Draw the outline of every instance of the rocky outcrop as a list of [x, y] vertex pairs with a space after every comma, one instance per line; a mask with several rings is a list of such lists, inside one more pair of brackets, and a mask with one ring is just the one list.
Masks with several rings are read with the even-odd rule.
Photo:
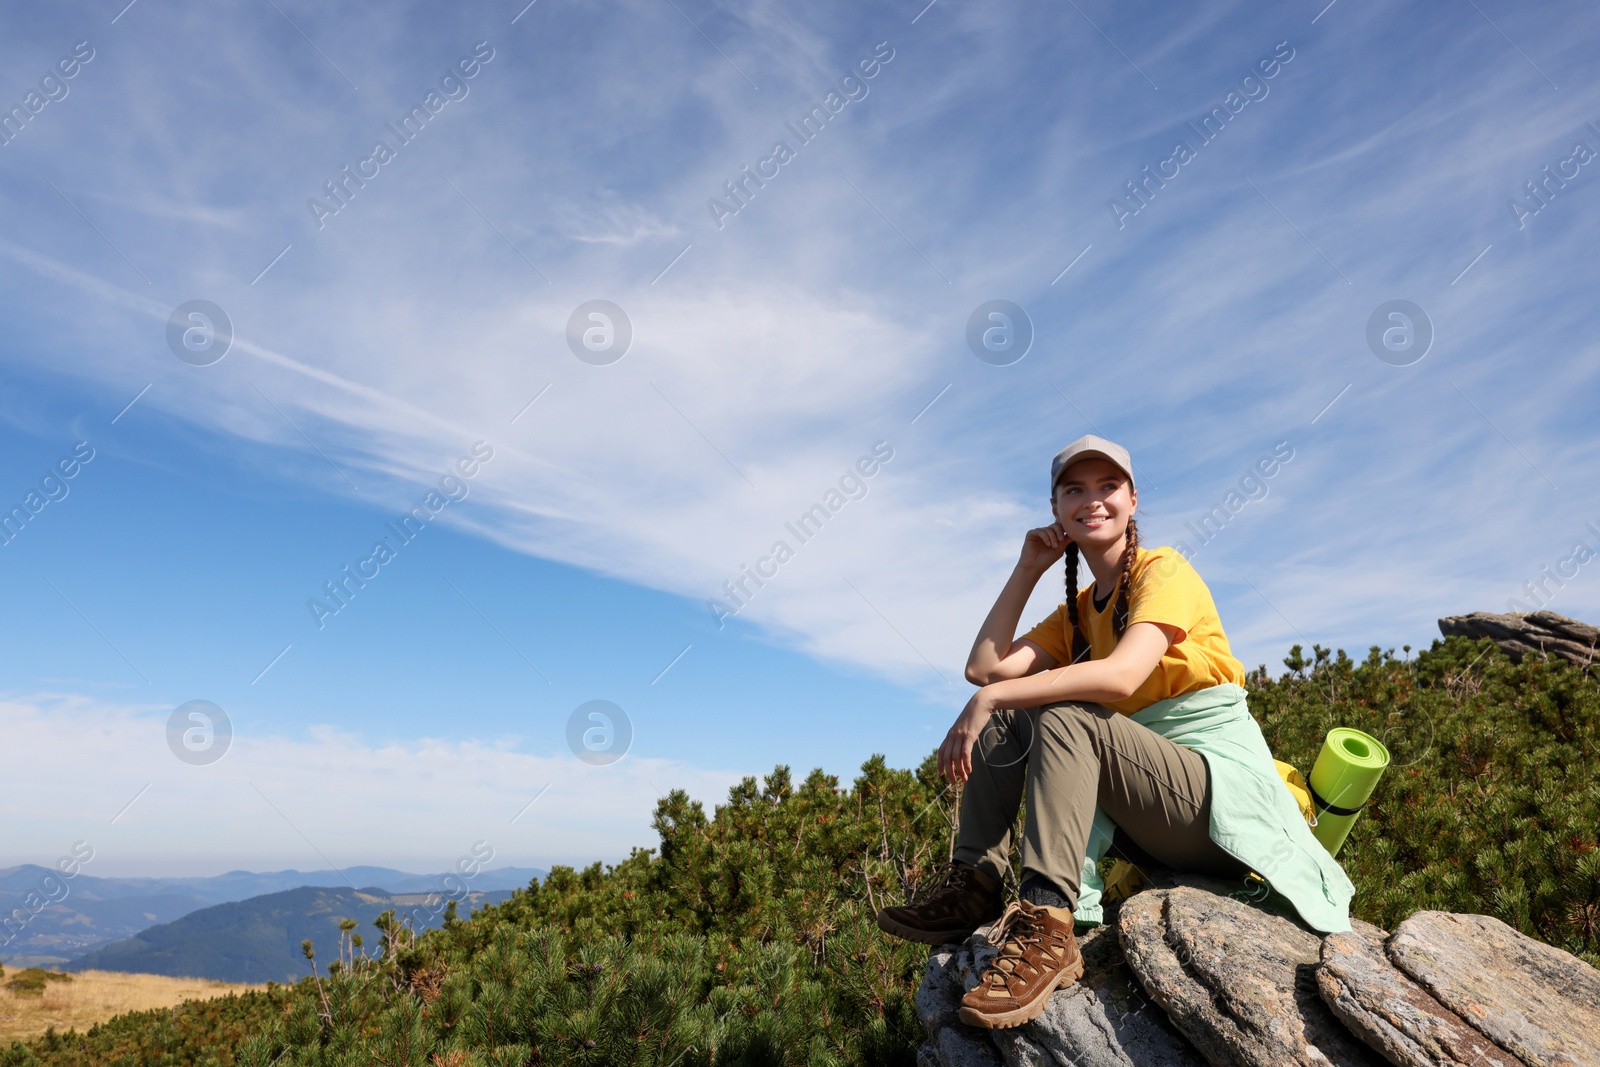
[[1320, 938], [1288, 920], [1236, 899], [1191, 886], [1138, 893], [1125, 903], [1120, 916], [1120, 935], [1132, 971], [1174, 1024], [1214, 1066], [1276, 1067], [1293, 1064], [1308, 1067], [1379, 1067], [1383, 1063], [1349, 1033], [1317, 994], [1314, 972], [1320, 961]]
[[1405, 1067], [1447, 1067], [1471, 1064], [1483, 1067], [1524, 1067], [1520, 1060], [1499, 1048], [1393, 965], [1385, 951], [1386, 932], [1355, 919], [1352, 932], [1332, 934], [1323, 939], [1321, 963], [1316, 974], [1319, 992], [1336, 1016], [1360, 1038], [1390, 1062]]
[[1581, 666], [1600, 664], [1600, 628], [1548, 611], [1537, 611], [1528, 613], [1506, 613], [1474, 612], [1466, 615], [1443, 618], [1437, 621], [1442, 634], [1447, 637], [1457, 635], [1473, 639], [1488, 637], [1518, 664], [1528, 652], [1545, 651]]
[[[1045, 1012], [1031, 1023], [1015, 1029], [989, 1032], [965, 1026], [957, 1020], [960, 997], [977, 984], [977, 976], [997, 949], [987, 943], [987, 926], [960, 947], [934, 950], [915, 1004], [933, 1045], [944, 1048], [949, 1034], [960, 1033], [998, 1053], [1008, 1067], [1050, 1067], [1203, 1067], [1204, 1061], [1174, 1028], [1133, 977], [1125, 961], [1115, 925], [1116, 905], [1107, 905], [1108, 923], [1079, 935], [1078, 939], [1086, 972], [1076, 984], [1055, 994]], [[930, 1057], [931, 1049], [925, 1045], [923, 1058], [930, 1067], [982, 1062], [967, 1049], [962, 1060]]]
[[1600, 972], [1564, 951], [1522, 935], [1498, 919], [1483, 915], [1422, 911], [1399, 923], [1386, 948], [1389, 956], [1397, 966], [1478, 1031], [1532, 1067], [1600, 1067]]
[[1532, 940], [1489, 916], [1418, 911], [1391, 934], [1358, 920], [1351, 932], [1321, 936], [1304, 928], [1285, 908], [1247, 903], [1211, 879], [1161, 872], [1139, 893], [1106, 909], [1107, 924], [1078, 935], [1087, 968], [1079, 983], [1057, 992], [1040, 1018], [1014, 1030], [984, 1031], [958, 1022], [959, 1002], [995, 951], [981, 931], [964, 944], [933, 950], [916, 1004], [929, 1038], [919, 1057], [920, 1067], [1101, 1067], [1164, 1067], [1313, 1065], [1323, 1067], [1600, 1067], [1600, 972], [1557, 948]]

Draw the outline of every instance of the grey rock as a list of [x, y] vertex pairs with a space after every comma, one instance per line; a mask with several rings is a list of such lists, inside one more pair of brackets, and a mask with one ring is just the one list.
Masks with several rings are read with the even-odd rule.
[[[931, 1055], [937, 1067], [1001, 1067], [1002, 1059], [994, 1043], [989, 1040], [983, 1031], [963, 1025], [944, 1027], [923, 1049], [932, 1048]], [[923, 1058], [919, 1052], [919, 1061]]]
[[[993, 1037], [1010, 1067], [1030, 1067], [1034, 1064], [1069, 1064], [1075, 1067], [1203, 1067], [1205, 1062], [1168, 1022], [1164, 1012], [1141, 989], [1127, 965], [1114, 922], [1089, 930], [1077, 938], [1085, 961], [1085, 973], [1076, 984], [1056, 992], [1040, 1017], [1016, 1030], [996, 1031]], [[1035, 1058], [1032, 1049], [1048, 1053], [1047, 1058]]]
[[988, 936], [992, 929], [992, 924], [986, 924], [978, 929], [968, 940], [957, 954], [956, 962], [962, 994], [969, 992], [978, 986], [979, 977], [999, 951], [998, 946], [991, 943]]
[[1313, 1065], [1317, 1067], [1380, 1067], [1378, 1055], [1399, 1067], [1600, 1067], [1600, 972], [1565, 952], [1522, 935], [1490, 916], [1418, 911], [1390, 934], [1356, 919], [1351, 932], [1320, 937], [1271, 900], [1253, 906], [1229, 895], [1234, 886], [1194, 875], [1153, 874], [1146, 890], [1106, 910], [1107, 924], [1078, 936], [1087, 967], [1078, 984], [1056, 992], [1042, 1016], [1021, 1028], [989, 1032], [959, 1023], [959, 1003], [995, 952], [982, 929], [964, 944], [934, 949], [915, 1005], [930, 1038], [919, 1052], [918, 1067], [1160, 1067]]
[[1477, 612], [1437, 620], [1443, 636], [1461, 635], [1472, 639], [1489, 637], [1518, 664], [1528, 652], [1544, 651], [1582, 666], [1600, 662], [1600, 628], [1548, 611], [1536, 611], [1527, 613], [1505, 613]]
[[1327, 935], [1322, 942], [1321, 963], [1316, 972], [1318, 991], [1335, 1015], [1366, 1044], [1400, 1067], [1523, 1067], [1522, 1062], [1489, 1041], [1391, 963], [1385, 951], [1386, 932], [1361, 920], [1352, 920], [1353, 931]]
[[1484, 915], [1421, 911], [1400, 922], [1387, 944], [1387, 954], [1392, 962], [1466, 1022], [1531, 1067], [1600, 1067], [1600, 972], [1563, 950], [1524, 936], [1496, 918]]
[[[1032, 1040], [1024, 1031], [1026, 1027], [991, 1031], [991, 1040], [998, 1049], [1006, 1067], [1058, 1067], [1058, 1060], [1048, 1049]], [[1059, 1061], [1071, 1064], [1071, 1060]]]
[[[1076, 984], [1056, 992], [1041, 1017], [1019, 1028], [991, 1031], [966, 1026], [958, 1021], [960, 996], [977, 985], [979, 975], [998, 950], [987, 939], [989, 927], [980, 928], [965, 944], [932, 950], [922, 986], [916, 997], [916, 1008], [931, 1041], [923, 1048], [930, 1057], [943, 1055], [936, 1043], [951, 1028], [967, 1039], [988, 1042], [1010, 1067], [1201, 1067], [1204, 1063], [1139, 986], [1125, 962], [1115, 926], [1115, 905], [1107, 906], [1108, 923], [1082, 932], [1077, 939], [1085, 960], [1085, 974]], [[929, 1067], [944, 1065], [944, 1061], [934, 1058]], [[958, 1042], [952, 1050], [966, 1048]]]
[[929, 1038], [918, 1052], [918, 1067], [999, 1067], [1002, 1062], [999, 1051], [984, 1030], [961, 1023], [958, 1017], [961, 997], [976, 981], [972, 958], [972, 944], [981, 938], [975, 934], [968, 944], [935, 947], [930, 953], [922, 984], [914, 1000], [914, 1007]]
[[1167, 1014], [1169, 1021], [1189, 1039], [1207, 1062], [1218, 1067], [1233, 1063], [1228, 1044], [1213, 1025], [1205, 1025], [1199, 1017], [1200, 1004], [1208, 1000], [1208, 994], [1185, 972], [1177, 954], [1167, 943], [1166, 897], [1169, 890], [1146, 890], [1125, 901], [1118, 915], [1119, 936], [1128, 964], [1143, 988]]
[[914, 999], [914, 1008], [929, 1038], [935, 1037], [944, 1027], [958, 1023], [959, 995], [954, 989], [953, 965], [956, 953], [954, 947], [945, 946], [932, 949], [922, 983]]
[[1289, 919], [1208, 889], [1183, 885], [1137, 893], [1122, 905], [1118, 928], [1126, 959], [1148, 994], [1163, 1008], [1171, 1021], [1215, 1067], [1281, 1067], [1288, 1064], [1318, 1067], [1378, 1067], [1385, 1062], [1350, 1035], [1317, 994], [1314, 972], [1320, 961], [1321, 938]]

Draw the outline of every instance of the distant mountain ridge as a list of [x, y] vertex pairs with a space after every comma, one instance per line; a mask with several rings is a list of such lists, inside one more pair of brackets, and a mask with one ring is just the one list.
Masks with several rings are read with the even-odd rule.
[[[477, 893], [508, 893], [546, 875], [542, 869], [511, 867], [481, 870], [470, 878], [454, 873], [416, 874], [383, 867], [361, 866], [338, 870], [261, 872], [233, 871], [211, 877], [99, 877], [82, 872], [68, 879], [52, 868], [29, 864], [0, 868], [0, 917], [9, 917], [0, 929], [0, 964], [56, 966], [88, 952], [204, 908], [303, 887], [341, 888], [378, 887], [383, 894], [459, 894], [461, 885]], [[53, 896], [60, 898], [39, 908], [37, 902]]]
[[[270, 981], [291, 982], [310, 974], [310, 966], [301, 953], [302, 940], [312, 940], [321, 967], [337, 957], [340, 920], [354, 919], [370, 953], [376, 950], [381, 936], [371, 924], [383, 911], [394, 908], [399, 918], [411, 916], [414, 930], [435, 929], [443, 923], [444, 900], [429, 892], [394, 894], [373, 886], [359, 889], [306, 886], [206, 907], [82, 955], [61, 968], [67, 971], [102, 970], [255, 983]], [[472, 910], [503, 901], [512, 891], [472, 892], [458, 901], [458, 916], [465, 920]]]

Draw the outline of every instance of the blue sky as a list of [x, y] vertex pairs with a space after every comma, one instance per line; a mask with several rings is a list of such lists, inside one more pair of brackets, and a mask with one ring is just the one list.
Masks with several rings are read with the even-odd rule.
[[[1277, 669], [1291, 644], [1427, 646], [1442, 615], [1497, 610], [1583, 543], [1600, 551], [1594, 246], [1600, 152], [1595, 19], [1563, 5], [1447, 4], [852, 4], [720, 6], [695, 0], [361, 7], [282, 0], [185, 7], [121, 1], [7, 10], [0, 40], [0, 107], [23, 109], [0, 146], [0, 280], [7, 294], [0, 344], [0, 504], [19, 504], [79, 441], [94, 452], [0, 551], [6, 832], [0, 863], [46, 862], [89, 839], [102, 875], [368, 863], [441, 870], [482, 839], [518, 866], [611, 859], [655, 842], [648, 821], [658, 791], [678, 786], [710, 804], [743, 774], [820, 766], [848, 781], [873, 752], [908, 767], [933, 748], [970, 692], [960, 668], [1029, 526], [1043, 524], [1049, 456], [1085, 432], [1126, 444], [1139, 468], [1144, 543], [1188, 543], [1240, 660]], [[479, 443], [493, 451], [426, 527], [319, 628], [308, 605]], [[168, 750], [167, 717], [190, 699], [225, 708], [235, 734], [223, 759], [196, 767]], [[594, 698], [623, 708], [635, 737], [623, 760], [594, 767], [568, 750], [568, 717]], [[1000, 367], [968, 349], [968, 316], [991, 299], [1019, 304], [1035, 334], [1025, 357]], [[223, 359], [196, 367], [168, 347], [168, 317], [197, 299], [221, 307], [235, 334]], [[569, 317], [593, 299], [622, 307], [633, 337], [621, 359], [579, 359], [567, 341]], [[1425, 355], [1378, 358], [1366, 339], [1373, 314], [1395, 299], [1419, 305], [1434, 333]], [[1202, 546], [1185, 531], [1276, 448], [1293, 456]], [[782, 538], [795, 553], [722, 627], [709, 604]], [[878, 447], [881, 460], [813, 539], [798, 545], [785, 530]], [[1545, 598], [1554, 611], [1600, 617], [1600, 565], [1585, 560]], [[1055, 572], [1035, 591], [1024, 628], [1061, 599]], [[416, 105], [429, 117], [406, 141], [392, 128]]]

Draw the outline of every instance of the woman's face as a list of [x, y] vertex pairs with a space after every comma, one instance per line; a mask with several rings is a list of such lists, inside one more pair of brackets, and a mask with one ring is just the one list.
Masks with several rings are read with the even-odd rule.
[[1073, 463], [1063, 471], [1056, 485], [1054, 501], [1055, 516], [1070, 539], [1084, 546], [1105, 546], [1115, 544], [1125, 533], [1128, 519], [1135, 513], [1137, 496], [1126, 476], [1116, 465], [1100, 458], [1090, 458]]

